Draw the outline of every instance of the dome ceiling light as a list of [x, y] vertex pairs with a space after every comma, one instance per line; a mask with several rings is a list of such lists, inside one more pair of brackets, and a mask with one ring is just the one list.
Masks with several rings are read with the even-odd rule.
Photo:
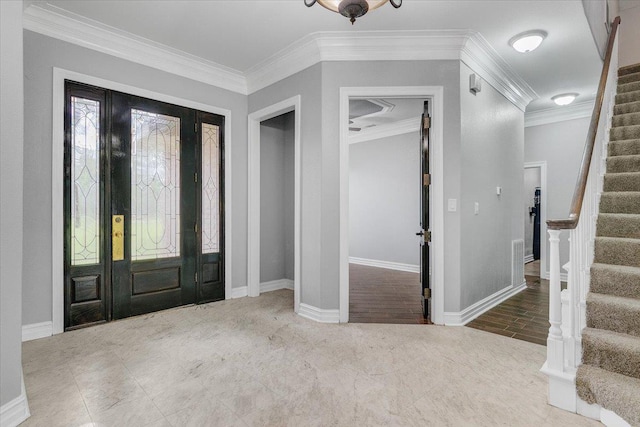
[[565, 94], [561, 94], [554, 96], [551, 98], [557, 105], [562, 106], [568, 105], [572, 103], [576, 98], [579, 95], [576, 93], [567, 93]]
[[534, 30], [518, 34], [509, 40], [509, 44], [517, 51], [523, 53], [527, 53], [532, 51], [539, 47], [543, 40], [546, 38], [547, 34], [546, 32], [539, 30]]
[[364, 15], [369, 11], [377, 8], [388, 2], [390, 2], [394, 8], [398, 8], [402, 5], [402, 0], [304, 0], [305, 5], [309, 7], [313, 6], [316, 2], [327, 9], [340, 14], [350, 19], [352, 25], [355, 23], [356, 19]]

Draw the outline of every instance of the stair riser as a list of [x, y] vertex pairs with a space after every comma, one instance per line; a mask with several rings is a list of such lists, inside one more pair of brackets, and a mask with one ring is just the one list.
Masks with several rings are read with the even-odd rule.
[[618, 115], [613, 117], [612, 122], [612, 126], [614, 127], [631, 126], [636, 125], [640, 125], [640, 112], [635, 112], [637, 113], [633, 113]]
[[610, 216], [606, 214], [602, 214], [598, 216], [597, 225], [597, 230], [596, 235], [600, 237], [610, 237], [633, 238], [640, 239], [640, 215], [626, 216], [622, 217], [618, 216]]
[[631, 193], [602, 193], [600, 201], [600, 212], [607, 213], [640, 214], [640, 193]]
[[610, 129], [610, 141], [629, 140], [640, 139], [640, 125], [635, 125], [633, 126], [617, 127]]
[[[594, 366], [613, 372], [635, 378], [640, 378], [640, 353], [637, 354], [630, 350], [624, 351], [619, 351], [621, 349], [604, 346], [600, 343], [591, 341], [587, 336], [583, 336], [583, 363]], [[636, 361], [634, 363], [634, 356]]]
[[640, 72], [640, 64], [636, 64], [632, 65], [619, 68], [618, 72], [618, 76], [624, 76]]
[[607, 173], [612, 173], [640, 172], [640, 155], [636, 155], [634, 156], [616, 156], [607, 158]]
[[[640, 308], [630, 308], [590, 301], [588, 299], [586, 312], [587, 316], [587, 327], [597, 329], [605, 330], [640, 337]], [[638, 370], [640, 370], [640, 348], [636, 348], [638, 355]], [[620, 371], [613, 372], [624, 373]]]
[[640, 299], [640, 271], [619, 271], [614, 268], [603, 266], [593, 265], [591, 269], [590, 290], [592, 292], [628, 298], [636, 298]]
[[595, 241], [595, 253], [594, 262], [606, 264], [631, 266], [636, 267], [640, 267], [640, 242], [633, 239], [626, 240], [597, 237]]
[[609, 173], [605, 175], [603, 191], [640, 191], [640, 172], [632, 172], [628, 173]]
[[636, 91], [640, 91], [640, 81], [636, 81], [634, 82], [625, 83], [621, 84], [622, 83], [618, 82], [617, 92], [618, 94], [632, 92]]
[[614, 113], [615, 115], [632, 113], [636, 112], [640, 112], [640, 102], [634, 102], [632, 103], [628, 103], [614, 106]]
[[616, 95], [616, 99], [615, 103], [618, 104], [622, 104], [640, 101], [640, 91], [633, 91], [635, 92], [630, 92], [619, 94]]
[[613, 141], [608, 144], [608, 156], [634, 155], [640, 155], [640, 139], [636, 140], [628, 141]]
[[623, 84], [640, 81], [640, 72], [636, 72], [638, 73], [629, 74], [622, 76], [621, 75], [618, 79], [618, 85]]

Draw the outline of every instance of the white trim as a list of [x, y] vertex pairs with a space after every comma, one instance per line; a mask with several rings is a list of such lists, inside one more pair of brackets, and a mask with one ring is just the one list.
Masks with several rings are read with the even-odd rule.
[[475, 303], [459, 312], [444, 312], [444, 324], [448, 326], [463, 326], [477, 317], [501, 303], [516, 294], [526, 289], [526, 282], [524, 282], [518, 286], [508, 286], [497, 292]]
[[260, 293], [269, 292], [283, 289], [294, 290], [294, 281], [289, 279], [278, 279], [280, 280], [275, 280], [267, 282], [260, 283]]
[[139, 88], [125, 84], [53, 67], [52, 167], [52, 250], [52, 318], [53, 334], [63, 333], [64, 327], [64, 261], [63, 257], [64, 239], [64, 208], [63, 203], [64, 173], [64, 83], [66, 79], [160, 101], [224, 116], [225, 122], [224, 160], [225, 164], [225, 198], [229, 202], [225, 204], [225, 289], [226, 299], [231, 294], [232, 282], [232, 162], [232, 135], [231, 131], [232, 117], [230, 110]]
[[421, 117], [415, 117], [387, 124], [364, 129], [357, 133], [349, 136], [349, 144], [353, 144], [370, 141], [378, 139], [396, 136], [413, 132], [420, 132], [420, 123]]
[[524, 263], [526, 264], [534, 261], [534, 255], [532, 254], [528, 254], [530, 255], [525, 255], [524, 259]]
[[600, 414], [600, 420], [605, 426], [610, 427], [631, 427], [631, 425], [625, 420], [614, 412], [601, 407]]
[[238, 71], [170, 47], [135, 35], [50, 5], [32, 4], [23, 12], [23, 25], [25, 29], [130, 61], [242, 94], [247, 94], [247, 85], [245, 75]]
[[407, 272], [416, 273], [420, 273], [420, 266], [418, 265], [409, 264], [386, 261], [377, 260], [360, 258], [356, 257], [349, 257], [349, 263], [354, 264], [374, 267]]
[[261, 291], [260, 286], [260, 122], [294, 110], [294, 243], [294, 311], [298, 314], [300, 306], [301, 284], [301, 132], [301, 96], [297, 95], [252, 113], [248, 117], [248, 193], [247, 264], [248, 295], [253, 297], [259, 296]]
[[241, 287], [236, 287], [232, 288], [230, 293], [228, 294], [227, 295], [226, 299], [234, 299], [238, 298], [247, 297], [248, 295], [248, 288], [247, 286], [243, 286]]
[[[546, 280], [550, 280], [550, 273], [549, 271], [543, 272], [542, 267], [541, 269], [541, 278]], [[568, 273], [560, 273], [560, 278], [561, 282], [567, 282], [568, 280]]]
[[31, 416], [24, 383], [24, 377], [22, 374], [21, 383], [21, 394], [17, 397], [10, 401], [0, 407], [0, 426], [5, 427], [16, 427]]
[[46, 322], [24, 325], [22, 327], [22, 342], [24, 342], [47, 337], [52, 336], [53, 332], [52, 324], [53, 325], [52, 321], [46, 321]]
[[340, 315], [339, 310], [335, 309], [321, 309], [301, 302], [298, 313], [301, 316], [314, 321], [322, 323], [340, 323]]
[[594, 105], [594, 101], [583, 101], [585, 102], [576, 103], [566, 106], [561, 106], [540, 110], [528, 112], [525, 113], [525, 127], [530, 127], [583, 118], [587, 118], [592, 116]]
[[444, 212], [445, 206], [444, 197], [443, 169], [444, 165], [443, 144], [443, 120], [444, 114], [442, 86], [424, 86], [420, 87], [401, 86], [397, 87], [340, 87], [340, 105], [339, 109], [340, 125], [340, 209], [339, 281], [340, 297], [340, 322], [347, 323], [349, 318], [349, 141], [348, 128], [349, 98], [414, 98], [429, 99], [432, 111], [431, 148], [431, 170], [433, 181], [430, 202], [432, 240], [431, 247], [431, 263], [432, 305], [431, 310], [433, 323], [443, 324], [444, 302]]
[[[548, 239], [544, 239], [543, 236], [547, 236], [547, 196], [548, 192], [547, 179], [547, 161], [539, 161], [537, 162], [528, 162], [524, 163], [524, 168], [539, 168], [540, 170], [541, 206], [540, 231], [540, 278], [549, 280], [549, 274], [547, 271], [547, 249]], [[566, 281], [566, 273], [565, 277], [564, 281]]]

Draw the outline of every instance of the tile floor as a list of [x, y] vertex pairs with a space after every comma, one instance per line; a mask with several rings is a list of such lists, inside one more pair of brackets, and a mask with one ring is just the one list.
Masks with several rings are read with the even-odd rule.
[[124, 320], [23, 343], [23, 368], [32, 417], [23, 426], [383, 426], [594, 426], [600, 424], [547, 405], [547, 379], [539, 370], [546, 356], [544, 347], [465, 327], [363, 324], [320, 324], [293, 314], [293, 292], [283, 290], [254, 297], [180, 308]]

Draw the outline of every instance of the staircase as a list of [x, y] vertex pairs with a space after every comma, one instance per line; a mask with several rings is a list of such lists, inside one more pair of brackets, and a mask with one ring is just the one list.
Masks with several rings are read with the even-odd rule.
[[582, 364], [576, 372], [576, 384], [578, 396], [588, 403], [596, 403], [604, 408], [614, 412], [633, 426], [640, 426], [640, 64], [619, 68], [617, 92], [608, 147], [607, 167], [597, 223], [594, 260], [591, 269], [590, 291], [586, 301], [587, 326], [582, 332]]

